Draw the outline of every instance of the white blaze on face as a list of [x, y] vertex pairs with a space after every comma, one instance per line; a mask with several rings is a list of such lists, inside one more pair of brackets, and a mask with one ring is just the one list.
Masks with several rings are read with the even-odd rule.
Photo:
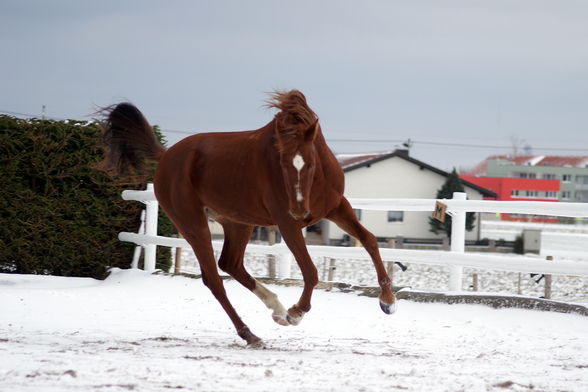
[[300, 190], [300, 173], [302, 169], [305, 164], [304, 160], [300, 154], [296, 154], [293, 159], [292, 163], [294, 167], [297, 171], [298, 173], [298, 177], [297, 182], [295, 186], [296, 192], [296, 198], [298, 202], [304, 201], [303, 200], [303, 196]]

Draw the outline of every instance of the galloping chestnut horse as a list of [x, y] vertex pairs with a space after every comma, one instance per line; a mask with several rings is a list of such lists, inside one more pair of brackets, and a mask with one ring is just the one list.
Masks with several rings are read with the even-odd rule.
[[[157, 162], [154, 184], [156, 198], [165, 212], [191, 246], [201, 267], [203, 282], [212, 292], [232, 321], [239, 336], [249, 344], [260, 342], [241, 319], [229, 301], [217, 269], [207, 220], [211, 217], [223, 226], [225, 239], [218, 265], [262, 300], [271, 311], [273, 320], [280, 325], [297, 325], [310, 309], [312, 292], [318, 281], [317, 270], [308, 253], [301, 229], [326, 217], [361, 242], [372, 258], [381, 290], [380, 304], [383, 311], [389, 315], [396, 310], [396, 299], [391, 289], [391, 281], [382, 262], [375, 237], [360, 224], [344, 195], [344, 175], [336, 159], [325, 142], [317, 116], [310, 108], [301, 91], [274, 92], [266, 105], [280, 110], [269, 123], [258, 130], [237, 132], [203, 133], [188, 137], [166, 150], [156, 140], [152, 128], [138, 109], [129, 103], [122, 103], [106, 109], [107, 116], [104, 127], [105, 156], [104, 167], [118, 175], [143, 172], [145, 159]], [[244, 268], [243, 256], [254, 226], [270, 226], [277, 225], [284, 240], [296, 259], [304, 278], [304, 287], [299, 301], [287, 310], [273, 293], [250, 275]]]

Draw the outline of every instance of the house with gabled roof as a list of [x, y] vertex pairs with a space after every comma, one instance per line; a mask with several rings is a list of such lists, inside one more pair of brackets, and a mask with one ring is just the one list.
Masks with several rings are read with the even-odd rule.
[[[437, 192], [445, 182], [449, 173], [410, 156], [408, 150], [395, 150], [386, 152], [362, 154], [343, 154], [336, 156], [345, 174], [345, 196], [349, 198], [408, 198], [435, 199]], [[430, 232], [429, 222], [430, 212], [380, 211], [361, 210], [356, 212], [362, 224], [381, 240], [399, 237], [414, 239], [437, 239], [443, 237]], [[322, 221], [321, 226], [324, 242], [334, 244], [344, 240], [345, 233], [330, 221]], [[496, 197], [495, 193], [475, 184], [462, 180], [468, 199], [475, 200]], [[474, 231], [466, 233], [466, 239], [473, 240], [479, 240], [478, 217]]]

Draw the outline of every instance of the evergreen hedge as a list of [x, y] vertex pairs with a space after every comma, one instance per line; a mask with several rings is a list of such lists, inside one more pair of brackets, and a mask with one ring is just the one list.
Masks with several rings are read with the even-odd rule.
[[[100, 148], [101, 130], [96, 122], [56, 121], [35, 119], [27, 120], [0, 115], [0, 272], [105, 278], [109, 267], [129, 268], [135, 244], [119, 242], [117, 236], [120, 231], [138, 231], [142, 203], [122, 200], [121, 193], [123, 189], [145, 189], [146, 182], [123, 185], [118, 183], [93, 167], [103, 158]], [[167, 269], [170, 263], [170, 248], [158, 248], [158, 268]], [[170, 235], [175, 231], [166, 216], [160, 215], [159, 235]]]

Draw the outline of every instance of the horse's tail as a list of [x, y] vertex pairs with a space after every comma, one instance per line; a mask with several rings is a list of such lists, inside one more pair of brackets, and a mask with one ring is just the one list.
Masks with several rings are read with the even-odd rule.
[[144, 175], [146, 170], [145, 159], [158, 161], [165, 150], [157, 140], [154, 130], [139, 110], [133, 105], [129, 103], [121, 103], [103, 109], [100, 111], [105, 117], [102, 127], [105, 157], [103, 162], [99, 165], [102, 169], [116, 176]]

